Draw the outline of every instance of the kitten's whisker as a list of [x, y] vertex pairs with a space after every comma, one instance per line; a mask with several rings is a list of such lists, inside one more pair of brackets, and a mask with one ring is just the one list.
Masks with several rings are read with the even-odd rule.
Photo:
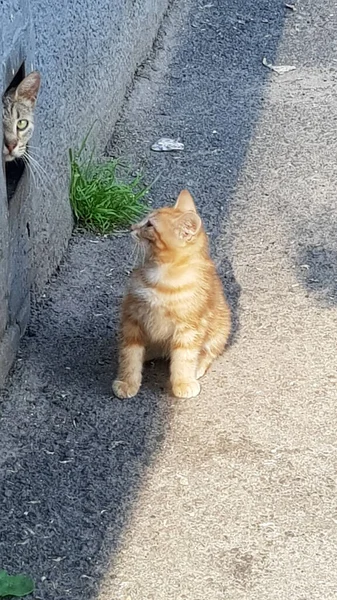
[[132, 268], [134, 269], [138, 263], [139, 261], [139, 253], [140, 249], [139, 248], [139, 244], [136, 244], [135, 247], [134, 259]]
[[135, 265], [135, 261], [137, 250], [137, 249], [136, 245], [134, 245], [131, 252], [130, 259], [130, 265], [131, 269], [133, 269]]
[[143, 266], [145, 262], [146, 254], [146, 249], [144, 244], [142, 242], [140, 245], [141, 254], [140, 258], [140, 262], [141, 266]]
[[130, 256], [131, 259], [134, 258], [135, 255], [137, 251], [137, 245], [138, 244], [134, 243], [131, 254], [131, 258]]

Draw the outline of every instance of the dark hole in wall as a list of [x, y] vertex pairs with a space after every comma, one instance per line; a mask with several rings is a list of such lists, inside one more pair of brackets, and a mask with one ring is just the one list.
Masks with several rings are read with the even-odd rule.
[[[8, 202], [12, 199], [15, 194], [18, 185], [24, 172], [25, 168], [25, 162], [21, 159], [15, 159], [14, 161], [6, 162], [5, 165], [6, 185], [7, 191], [7, 196]], [[5, 93], [10, 89], [18, 86], [20, 82], [24, 79], [25, 75], [25, 68], [23, 62], [20, 67], [11, 81], [7, 88]]]
[[12, 200], [13, 196], [14, 196], [19, 182], [22, 176], [25, 169], [25, 165], [23, 159], [17, 159], [6, 164], [5, 168], [6, 172], [6, 180], [7, 196], [8, 202]]

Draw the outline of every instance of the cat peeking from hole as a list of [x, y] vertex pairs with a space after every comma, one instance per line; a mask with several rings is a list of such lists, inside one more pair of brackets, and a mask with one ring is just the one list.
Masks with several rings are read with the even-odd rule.
[[3, 96], [3, 126], [4, 140], [3, 151], [4, 159], [7, 163], [21, 157], [24, 161], [28, 159], [27, 148], [27, 144], [33, 133], [34, 127], [34, 110], [37, 97], [40, 86], [40, 75], [36, 70], [24, 78], [16, 88], [9, 89]]
[[203, 376], [215, 358], [221, 354], [228, 340], [231, 326], [230, 310], [225, 298], [221, 283], [209, 254], [208, 239], [190, 193], [184, 189], [180, 194], [174, 207], [166, 207], [154, 211], [140, 223], [132, 227], [132, 235], [144, 250], [144, 263], [133, 271], [128, 289], [122, 306], [118, 373], [113, 385], [113, 392], [119, 398], [130, 398], [136, 395], [141, 385], [143, 363], [157, 357], [168, 358], [170, 362], [170, 380], [173, 394], [180, 398], [192, 398], [200, 393], [199, 379]]

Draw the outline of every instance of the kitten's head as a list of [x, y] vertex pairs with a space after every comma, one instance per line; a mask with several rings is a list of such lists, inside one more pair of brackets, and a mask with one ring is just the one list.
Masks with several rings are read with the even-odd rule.
[[179, 256], [188, 256], [202, 250], [207, 249], [207, 238], [203, 228], [201, 220], [197, 212], [192, 196], [187, 190], [183, 190], [179, 195], [175, 205], [172, 207], [165, 207], [154, 211], [147, 216], [144, 220], [137, 224], [132, 226], [132, 236], [145, 247], [147, 257], [150, 258], [165, 260], [173, 260]]
[[3, 153], [5, 161], [10, 161], [23, 156], [27, 148], [27, 144], [33, 133], [34, 125], [34, 108], [40, 85], [40, 76], [38, 72], [34, 71], [24, 78], [20, 84], [15, 88], [10, 89], [3, 97], [3, 128], [4, 138]]

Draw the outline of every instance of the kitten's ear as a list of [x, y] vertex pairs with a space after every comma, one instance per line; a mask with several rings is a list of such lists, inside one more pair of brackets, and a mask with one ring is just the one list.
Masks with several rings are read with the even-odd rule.
[[19, 100], [21, 99], [34, 105], [36, 101], [40, 86], [41, 77], [38, 71], [34, 71], [27, 76], [26, 76], [18, 86], [15, 93], [15, 99]]
[[175, 207], [177, 209], [178, 209], [183, 212], [192, 211], [196, 213], [196, 209], [193, 198], [188, 190], [185, 190], [181, 191], [176, 202]]
[[178, 238], [187, 241], [191, 240], [199, 231], [201, 227], [201, 220], [198, 214], [194, 211], [188, 211], [181, 215], [175, 222], [175, 232]]

